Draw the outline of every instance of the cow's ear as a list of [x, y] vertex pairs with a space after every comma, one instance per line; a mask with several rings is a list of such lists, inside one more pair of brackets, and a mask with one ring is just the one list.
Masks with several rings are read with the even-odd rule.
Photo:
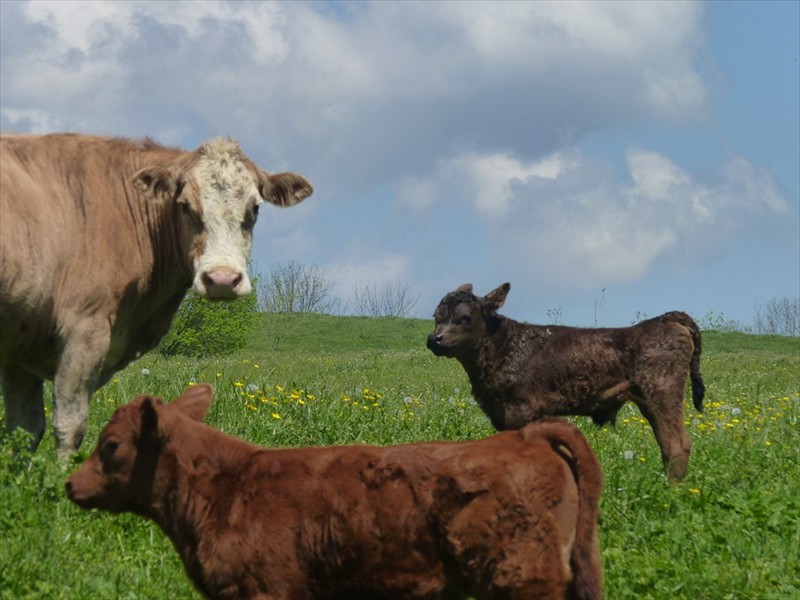
[[134, 187], [140, 192], [152, 198], [168, 201], [174, 199], [177, 193], [179, 185], [178, 178], [167, 169], [159, 166], [143, 168], [133, 176], [132, 182]]
[[160, 402], [158, 399], [148, 396], [143, 398], [140, 408], [141, 418], [141, 422], [140, 433], [142, 438], [147, 438], [157, 433], [158, 427], [158, 415], [157, 406]]
[[206, 384], [198, 384], [187, 388], [182, 395], [173, 401], [170, 406], [178, 410], [185, 415], [197, 421], [202, 421], [206, 416], [209, 410], [211, 403], [213, 394], [211, 385]]
[[458, 292], [464, 292], [470, 294], [473, 292], [473, 286], [471, 283], [467, 283], [458, 287], [455, 291]]
[[269, 175], [261, 171], [259, 185], [259, 192], [263, 199], [279, 207], [288, 207], [297, 204], [313, 193], [313, 187], [304, 177], [296, 173], [288, 172]]
[[510, 283], [506, 282], [490, 292], [482, 299], [481, 303], [484, 308], [493, 311], [498, 309], [503, 306], [507, 295], [510, 289]]

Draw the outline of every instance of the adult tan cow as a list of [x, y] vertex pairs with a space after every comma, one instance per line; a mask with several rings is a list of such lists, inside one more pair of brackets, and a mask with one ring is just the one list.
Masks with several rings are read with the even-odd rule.
[[91, 395], [117, 371], [160, 342], [188, 288], [209, 299], [231, 299], [252, 291], [246, 268], [259, 205], [265, 201], [284, 207], [296, 204], [313, 192], [308, 180], [295, 173], [268, 174], [255, 166], [232, 139], [213, 139], [192, 152], [160, 146], [149, 139], [140, 141], [75, 134], [31, 135], [4, 134], [0, 139], [0, 368], [9, 432], [19, 426], [33, 434], [35, 448], [44, 434], [43, 379], [54, 381], [54, 428], [59, 458], [66, 458], [83, 440]]

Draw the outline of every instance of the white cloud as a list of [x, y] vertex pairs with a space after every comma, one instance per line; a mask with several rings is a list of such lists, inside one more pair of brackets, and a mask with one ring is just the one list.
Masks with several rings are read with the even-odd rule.
[[521, 156], [545, 156], [567, 137], [573, 142], [596, 128], [607, 129], [648, 117], [685, 119], [702, 113], [706, 93], [694, 66], [700, 37], [701, 5], [689, 3], [563, 3], [559, 2], [457, 3], [380, 2], [342, 5], [258, 2], [61, 2], [24, 3], [24, 12], [4, 6], [2, 113], [3, 127], [26, 130], [34, 126], [26, 111], [35, 111], [37, 124], [131, 135], [184, 136], [226, 133], [252, 141], [271, 162], [292, 162], [314, 148], [314, 170], [333, 182], [355, 176], [366, 183], [411, 176], [461, 145]]
[[401, 254], [391, 253], [384, 254], [376, 253], [332, 263], [326, 267], [326, 273], [331, 281], [335, 282], [335, 290], [334, 295], [341, 298], [348, 298], [352, 293], [355, 285], [365, 285], [409, 282], [412, 278], [412, 267], [410, 257]]
[[567, 149], [530, 163], [505, 154], [468, 154], [454, 157], [445, 167], [439, 166], [428, 179], [417, 180], [416, 187], [441, 190], [457, 187], [463, 204], [470, 208], [483, 227], [493, 259], [490, 269], [516, 272], [544, 284], [581, 289], [628, 283], [641, 279], [661, 260], [712, 254], [758, 221], [769, 222], [793, 211], [769, 174], [740, 157], [734, 157], [707, 180], [691, 175], [669, 158], [650, 150], [632, 149], [627, 152], [627, 179], [619, 180], [602, 160]]

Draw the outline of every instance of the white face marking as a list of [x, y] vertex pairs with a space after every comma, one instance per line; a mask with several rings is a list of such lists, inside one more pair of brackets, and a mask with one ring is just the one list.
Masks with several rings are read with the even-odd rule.
[[247, 265], [252, 245], [252, 230], [254, 223], [254, 209], [263, 201], [259, 193], [255, 175], [242, 158], [241, 151], [236, 143], [230, 140], [216, 139], [204, 145], [204, 153], [192, 171], [198, 194], [204, 228], [207, 235], [202, 253], [194, 257], [195, 274], [192, 288], [196, 294], [215, 299], [233, 298], [251, 293], [251, 285], [247, 272]]

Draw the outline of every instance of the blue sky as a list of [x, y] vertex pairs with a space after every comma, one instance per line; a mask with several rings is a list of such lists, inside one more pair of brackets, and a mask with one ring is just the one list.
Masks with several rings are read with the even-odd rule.
[[346, 301], [356, 284], [410, 284], [419, 295], [416, 316], [429, 317], [443, 294], [468, 281], [480, 295], [507, 280], [513, 285], [503, 312], [522, 321], [545, 322], [557, 311], [563, 324], [617, 326], [669, 310], [685, 310], [700, 320], [711, 314], [751, 325], [755, 306], [800, 291], [800, 2], [677, 2], [348, 3], [4, 2], [0, 6], [0, 128], [26, 132], [73, 131], [130, 136], [148, 135], [165, 144], [192, 149], [211, 136], [230, 135], [266, 171], [295, 170], [314, 183], [316, 193], [297, 208], [263, 210], [256, 228], [253, 258], [260, 272], [287, 260], [320, 267], [335, 284], [335, 293]]

